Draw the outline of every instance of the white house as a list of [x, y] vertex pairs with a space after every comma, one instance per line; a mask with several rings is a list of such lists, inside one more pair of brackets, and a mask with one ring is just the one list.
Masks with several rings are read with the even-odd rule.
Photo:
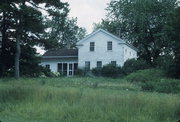
[[118, 66], [123, 66], [124, 62], [129, 59], [136, 58], [137, 58], [137, 48], [125, 42], [125, 41], [106, 31], [101, 29], [98, 30], [92, 33], [83, 39], [77, 42], [77, 49], [64, 49], [52, 50], [48, 51], [43, 55], [43, 59], [41, 64], [46, 67], [51, 69], [51, 71], [56, 72], [60, 72], [68, 76], [73, 76], [75, 72], [78, 68], [85, 68], [86, 70], [90, 70], [93, 68], [97, 67], [101, 67], [104, 65], [111, 63]]

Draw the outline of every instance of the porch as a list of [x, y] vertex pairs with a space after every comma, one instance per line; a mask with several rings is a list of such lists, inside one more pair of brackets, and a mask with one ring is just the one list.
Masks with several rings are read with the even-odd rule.
[[58, 63], [57, 66], [57, 70], [61, 75], [70, 77], [73, 76], [77, 74], [78, 67], [78, 63], [68, 62], [69, 63], [65, 62], [63, 63]]

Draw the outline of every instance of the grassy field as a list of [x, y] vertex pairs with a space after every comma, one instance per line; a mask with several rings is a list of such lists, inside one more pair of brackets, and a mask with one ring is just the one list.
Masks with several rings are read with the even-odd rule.
[[10, 79], [0, 79], [0, 120], [3, 122], [177, 122], [180, 118], [180, 94], [162, 94], [158, 93], [142, 92], [140, 87], [138, 85], [129, 83], [124, 80], [119, 79], [101, 78], [44, 78], [30, 79], [26, 78], [18, 80]]

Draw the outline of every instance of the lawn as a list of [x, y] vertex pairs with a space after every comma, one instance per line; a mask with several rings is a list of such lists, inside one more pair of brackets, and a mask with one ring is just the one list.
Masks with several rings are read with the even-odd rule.
[[3, 122], [177, 122], [180, 118], [180, 94], [165, 94], [153, 92], [143, 92], [137, 84], [133, 84], [121, 79], [101, 78], [75, 77], [73, 78], [23, 78], [19, 80], [9, 79], [0, 79], [0, 120]]

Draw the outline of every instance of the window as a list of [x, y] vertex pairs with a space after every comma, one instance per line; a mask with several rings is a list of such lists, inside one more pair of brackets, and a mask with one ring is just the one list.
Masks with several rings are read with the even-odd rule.
[[112, 50], [112, 41], [108, 41], [107, 44], [107, 50]]
[[116, 61], [111, 61], [111, 64], [115, 66], [116, 66]]
[[74, 63], [74, 74], [77, 75], [78, 73], [78, 63]]
[[90, 51], [94, 51], [95, 43], [96, 42], [90, 42]]
[[48, 69], [50, 69], [50, 65], [48, 64], [47, 64], [44, 66]]
[[63, 63], [63, 75], [65, 75], [66, 77], [67, 73], [67, 66], [68, 64], [67, 63]]
[[60, 73], [64, 72], [63, 71], [63, 64], [62, 63], [58, 63], [58, 67], [57, 71]]
[[102, 68], [102, 61], [97, 61], [97, 68]]
[[90, 71], [90, 61], [86, 61], [85, 64], [85, 71]]

